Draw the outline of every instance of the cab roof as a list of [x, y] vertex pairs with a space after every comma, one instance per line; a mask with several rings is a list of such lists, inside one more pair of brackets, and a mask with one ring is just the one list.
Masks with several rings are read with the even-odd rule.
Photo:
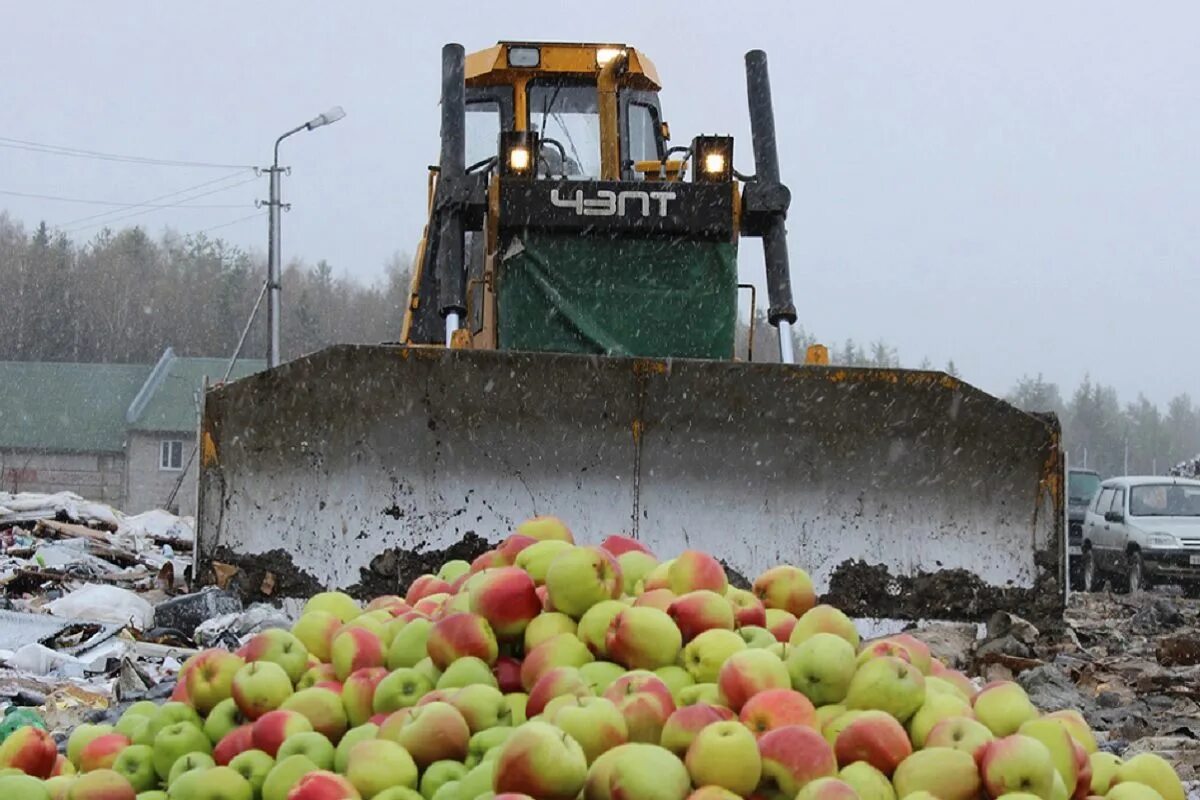
[[[620, 43], [577, 43], [522, 41], [501, 41], [494, 46], [466, 55], [465, 75], [468, 86], [511, 84], [534, 75], [549, 75], [594, 76], [599, 74], [601, 66], [597, 56], [602, 51], [622, 50], [627, 55], [627, 65], [617, 83], [639, 89], [653, 91], [661, 90], [661, 83], [656, 68], [649, 58], [636, 48]], [[513, 48], [537, 49], [539, 56], [536, 67], [509, 66], [508, 51]]]
[[1186, 478], [1174, 476], [1124, 476], [1111, 478], [1103, 481], [1102, 486], [1107, 488], [1116, 487], [1126, 487], [1148, 485], [1175, 485], [1200, 488], [1200, 480]]

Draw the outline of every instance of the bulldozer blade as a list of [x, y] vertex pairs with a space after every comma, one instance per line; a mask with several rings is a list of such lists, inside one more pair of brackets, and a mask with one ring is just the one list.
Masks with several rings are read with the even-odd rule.
[[522, 519], [541, 514], [559, 515], [587, 543], [616, 532], [639, 538], [663, 559], [694, 548], [720, 556], [736, 584], [782, 562], [803, 566], [827, 601], [862, 617], [978, 619], [1000, 608], [1044, 618], [1062, 610], [1063, 464], [1057, 420], [1028, 414], [949, 375], [935, 372], [376, 346], [337, 346], [207, 392], [202, 423], [197, 576], [203, 581], [231, 584], [248, 597], [298, 596], [333, 587], [361, 596], [393, 592], [450, 557], [472, 558], [505, 538]]

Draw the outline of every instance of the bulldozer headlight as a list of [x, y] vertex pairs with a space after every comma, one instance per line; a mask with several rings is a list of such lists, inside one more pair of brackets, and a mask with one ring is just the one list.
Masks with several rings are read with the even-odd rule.
[[693, 180], [707, 182], [729, 182], [733, 177], [732, 157], [733, 153], [733, 138], [726, 136], [698, 136], [693, 141], [692, 147], [693, 159]]
[[510, 67], [523, 68], [535, 68], [539, 66], [540, 62], [540, 49], [536, 47], [518, 46], [513, 46], [508, 48], [508, 64]]
[[625, 54], [625, 50], [621, 48], [601, 47], [596, 50], [596, 63], [598, 67], [603, 67], [615, 59]]
[[509, 152], [509, 166], [512, 171], [517, 172], [523, 172], [528, 170], [530, 162], [530, 154], [528, 148], [521, 146], [515, 146]]
[[536, 174], [539, 149], [538, 133], [531, 131], [501, 131], [499, 141], [499, 149], [501, 165], [501, 175], [506, 176], [530, 178]]

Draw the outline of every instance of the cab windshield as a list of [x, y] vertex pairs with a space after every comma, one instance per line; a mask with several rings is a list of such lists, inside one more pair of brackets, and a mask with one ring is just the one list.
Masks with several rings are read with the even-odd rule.
[[1200, 517], [1200, 487], [1184, 486], [1172, 484], [1151, 484], [1131, 487], [1130, 497], [1130, 515], [1140, 517]]
[[594, 85], [554, 82], [531, 84], [528, 90], [529, 124], [544, 139], [554, 140], [542, 147], [539, 175], [547, 176], [565, 175], [569, 178], [596, 179], [600, 177], [600, 131], [597, 90]]

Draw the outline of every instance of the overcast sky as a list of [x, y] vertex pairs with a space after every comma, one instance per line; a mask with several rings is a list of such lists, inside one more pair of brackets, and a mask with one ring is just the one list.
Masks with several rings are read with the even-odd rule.
[[[794, 195], [789, 231], [796, 302], [802, 324], [825, 341], [887, 339], [910, 366], [927, 356], [940, 366], [952, 357], [968, 381], [1002, 394], [1023, 374], [1041, 372], [1070, 390], [1087, 371], [1131, 401], [1139, 390], [1160, 404], [1182, 391], [1200, 398], [1200, 46], [1200, 2], [1172, 2], [792, 2], [637, 4], [518, 2], [286, 2], [120, 3], [92, 2], [9, 3], [0, 58], [1, 137], [152, 158], [265, 165], [274, 136], [337, 103], [349, 114], [336, 125], [296, 136], [285, 144], [285, 199], [295, 204], [284, 220], [284, 257], [326, 258], [340, 270], [374, 280], [390, 253], [412, 250], [423, 222], [426, 166], [437, 158], [439, 51], [448, 40], [476, 50], [502, 39], [613, 40], [640, 46], [659, 66], [665, 112], [679, 143], [699, 132], [732, 132], [738, 139], [737, 166], [751, 173], [742, 53], [757, 46], [769, 52], [784, 176]], [[250, 178], [253, 173], [58, 157], [0, 146], [0, 191], [136, 203], [230, 176], [165, 203]], [[149, 209], [120, 223], [198, 231], [254, 214], [253, 201], [266, 193], [266, 177], [192, 201], [238, 208]], [[41, 218], [88, 236], [100, 206], [16, 197], [0, 194], [0, 206], [31, 226]], [[211, 232], [256, 251], [265, 247], [266, 218], [253, 218]], [[759, 242], [747, 239], [742, 249], [742, 277], [758, 279], [762, 270]]]

